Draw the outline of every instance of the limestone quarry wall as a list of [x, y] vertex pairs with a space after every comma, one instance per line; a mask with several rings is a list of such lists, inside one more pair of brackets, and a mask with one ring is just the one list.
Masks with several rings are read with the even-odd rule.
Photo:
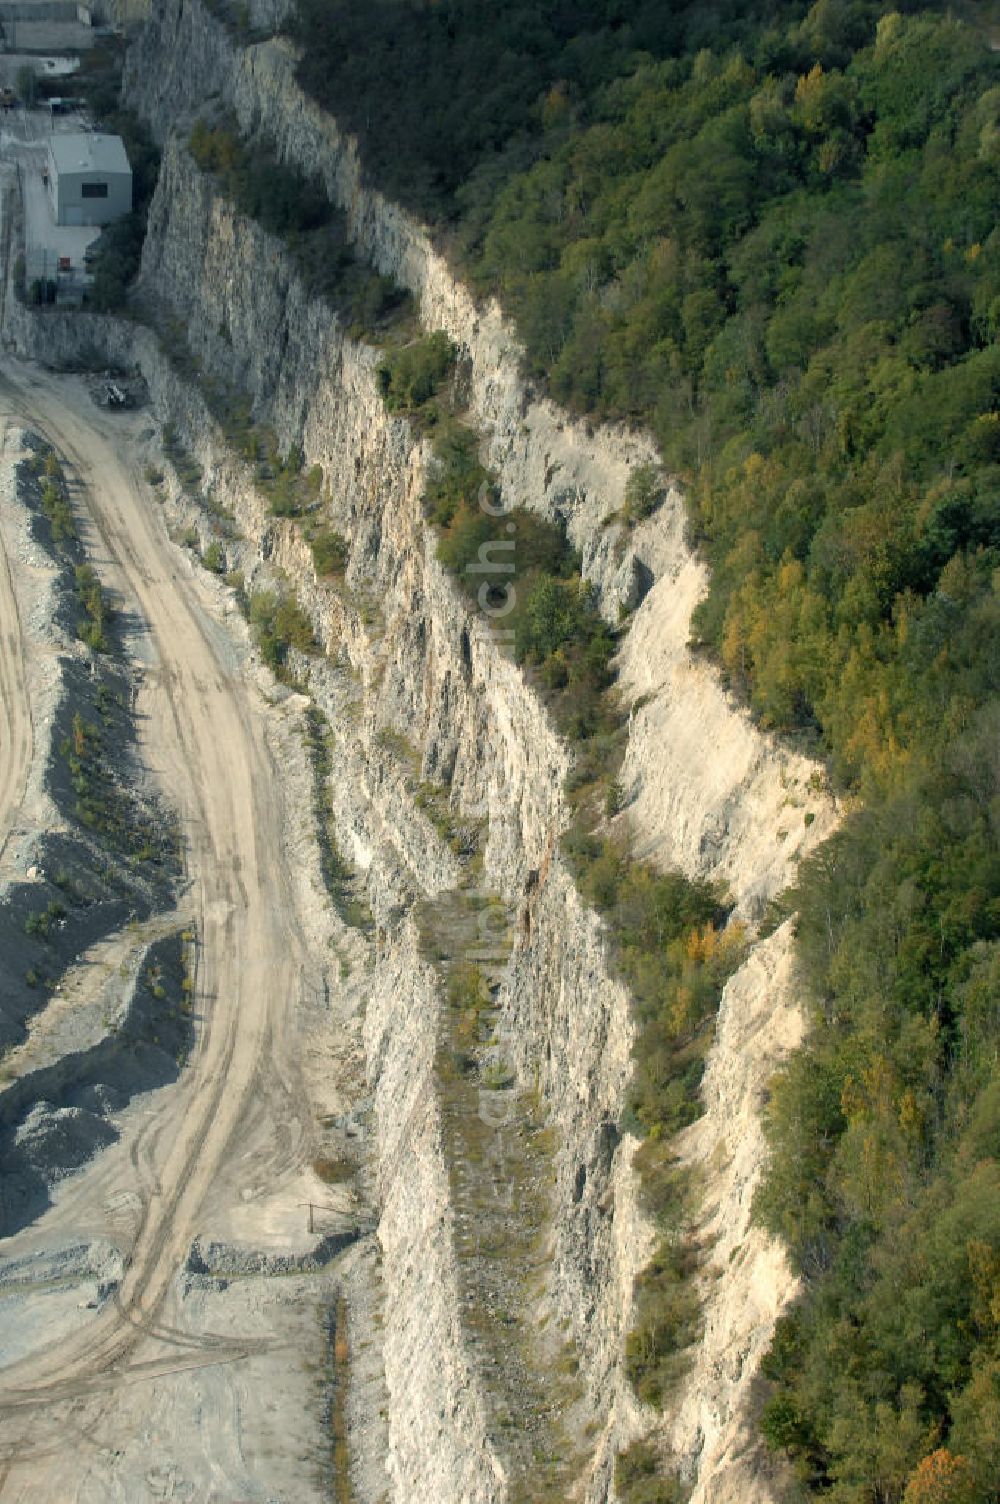
[[633, 1141], [617, 1132], [630, 1071], [632, 1028], [626, 991], [610, 972], [600, 921], [581, 904], [558, 850], [570, 753], [554, 733], [538, 699], [439, 566], [419, 505], [428, 453], [404, 421], [387, 416], [376, 389], [374, 352], [347, 339], [322, 304], [308, 297], [283, 249], [214, 195], [172, 134], [208, 99], [233, 109], [245, 130], [264, 130], [301, 170], [318, 173], [349, 216], [361, 253], [414, 292], [426, 328], [445, 328], [470, 360], [472, 413], [507, 500], [565, 520], [610, 616], [634, 586], [637, 560], [653, 584], [635, 615], [622, 656], [622, 684], [637, 699], [623, 777], [630, 802], [625, 816], [644, 855], [694, 876], [722, 877], [751, 921], [837, 817], [809, 765], [758, 733], [686, 647], [689, 614], [704, 588], [704, 570], [685, 545], [679, 492], [618, 549], [617, 527], [602, 524], [620, 506], [630, 467], [656, 457], [645, 436], [576, 423], [524, 384], [516, 341], [496, 306], [479, 308], [412, 218], [363, 185], [354, 148], [296, 87], [291, 50], [280, 40], [241, 50], [198, 0], [158, 4], [128, 62], [128, 96], [167, 145], [143, 260], [142, 295], [175, 312], [203, 373], [245, 386], [257, 416], [323, 468], [331, 518], [352, 545], [344, 592], [316, 581], [310, 554], [293, 526], [272, 517], [212, 422], [197, 389], [174, 370], [150, 331], [85, 316], [35, 318], [15, 309], [13, 332], [24, 347], [56, 363], [90, 352], [143, 366], [157, 417], [171, 423], [203, 468], [202, 489], [232, 509], [243, 536], [226, 561], [248, 574], [283, 568], [312, 616], [328, 657], [310, 663], [310, 688], [335, 727], [333, 798], [339, 840], [363, 873], [380, 930], [364, 1037], [374, 1098], [386, 1309], [383, 1343], [390, 1396], [390, 1471], [397, 1500], [504, 1500], [504, 1468], [490, 1441], [459, 1318], [447, 1169], [443, 1158], [432, 1065], [440, 1001], [432, 970], [419, 958], [410, 912], [414, 898], [443, 895], [457, 882], [455, 857], [418, 804], [382, 733], [404, 735], [417, 751], [421, 777], [444, 782], [455, 813], [486, 822], [483, 883], [516, 914], [514, 949], [500, 989], [501, 1034], [523, 1081], [537, 1081], [556, 1131], [552, 1300], [572, 1337], [598, 1432], [593, 1466], [578, 1495], [594, 1503], [610, 1498], [613, 1452], [639, 1431], [659, 1427], [707, 1503], [770, 1498], [767, 1465], [747, 1428], [754, 1378], [776, 1315], [795, 1290], [780, 1248], [749, 1227], [750, 1202], [762, 1160], [759, 1109], [766, 1080], [801, 1032], [786, 927], [757, 947], [727, 988], [706, 1080], [706, 1116], [683, 1137], [681, 1154], [701, 1172], [709, 1263], [704, 1280], [706, 1335], [676, 1406], [662, 1423], [635, 1403], [621, 1372], [634, 1276], [649, 1247], [630, 1166]]
[[[327, 647], [345, 659], [361, 687], [359, 720], [337, 741], [346, 776], [334, 776], [336, 821], [345, 850], [365, 870], [377, 856], [380, 868], [368, 876], [372, 907], [384, 918], [413, 891], [433, 898], [456, 882], [455, 859], [387, 768], [377, 738], [386, 727], [406, 736], [419, 752], [421, 776], [446, 780], [457, 813], [486, 821], [482, 884], [518, 911], [531, 900], [531, 924], [517, 923], [519, 939], [503, 994], [505, 1033], [528, 1081], [536, 1074], [559, 1128], [555, 1254], [557, 1317], [572, 1328], [598, 1409], [608, 1414], [623, 1340], [633, 1267], [620, 1268], [622, 1250], [639, 1247], [611, 1214], [594, 1211], [608, 1189], [607, 1130], [618, 1117], [628, 1075], [631, 1037], [626, 991], [609, 975], [596, 919], [583, 908], [556, 852], [569, 758], [519, 671], [497, 648], [482, 621], [470, 620], [455, 586], [440, 566], [419, 506], [426, 456], [406, 424], [388, 417], [376, 390], [373, 353], [344, 339], [321, 304], [307, 300], [280, 252], [212, 193], [181, 148], [169, 147], [151, 220], [142, 281], [187, 324], [193, 352], [208, 375], [237, 372], [263, 418], [271, 418], [324, 470], [331, 516], [352, 542], [346, 582], [358, 605], [331, 602], [313, 580], [310, 553], [290, 526], [279, 524], [227, 481], [196, 414], [181, 419], [180, 433], [205, 468], [204, 487], [234, 498], [238, 521], [258, 549], [292, 578]], [[394, 1284], [389, 1250], [408, 1237], [408, 1257], [423, 1266], [429, 1253], [419, 1217], [408, 1227], [397, 1208], [435, 1203], [404, 1188], [429, 1172], [416, 1135], [398, 1144], [388, 1125], [410, 1120], [402, 1084], [420, 1056], [404, 1044], [411, 1004], [399, 981], [413, 972], [397, 960], [394, 939], [381, 962], [396, 978], [389, 993], [399, 1011], [381, 1023], [371, 1055], [381, 1160], [394, 1165], [386, 1206], [386, 1282]], [[436, 1279], [434, 1302], [415, 1292], [400, 1321], [399, 1342], [411, 1359], [428, 1310], [444, 1306], [448, 1283]], [[458, 1346], [445, 1344], [455, 1318], [436, 1320], [424, 1375], [427, 1384], [462, 1367]], [[399, 1403], [424, 1413], [432, 1396], [403, 1363], [394, 1365], [392, 1332], [387, 1334], [387, 1375], [399, 1372]], [[421, 1474], [412, 1446], [400, 1475], [400, 1498]], [[573, 1192], [580, 1164], [593, 1170], [583, 1199]], [[471, 1452], [474, 1429], [450, 1415]], [[382, 1063], [402, 1050], [400, 1070], [386, 1075]], [[309, 670], [321, 705], [323, 668]], [[336, 695], [330, 691], [326, 706], [338, 726]], [[370, 602], [378, 602], [378, 622], [365, 624]], [[453, 1498], [464, 1497], [452, 1468]], [[452, 1393], [472, 1390], [468, 1377]], [[435, 1197], [446, 1205], [445, 1183]], [[427, 1460], [441, 1451], [434, 1439]]]

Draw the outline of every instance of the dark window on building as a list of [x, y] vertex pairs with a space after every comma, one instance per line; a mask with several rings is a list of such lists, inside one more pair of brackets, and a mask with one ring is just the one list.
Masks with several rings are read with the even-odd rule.
[[105, 182], [83, 182], [81, 186], [81, 194], [82, 198], [108, 198], [108, 184]]

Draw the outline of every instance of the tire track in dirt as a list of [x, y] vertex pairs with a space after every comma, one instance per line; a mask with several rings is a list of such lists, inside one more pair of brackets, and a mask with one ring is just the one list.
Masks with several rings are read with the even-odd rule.
[[[33, 732], [31, 710], [26, 680], [20, 617], [4, 541], [0, 530], [0, 855], [1, 859], [24, 795], [33, 751]], [[8, 421], [0, 418], [0, 450], [6, 457], [9, 431]]]

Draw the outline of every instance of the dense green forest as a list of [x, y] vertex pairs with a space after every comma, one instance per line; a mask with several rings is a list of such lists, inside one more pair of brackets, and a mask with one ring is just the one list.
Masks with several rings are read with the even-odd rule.
[[712, 587], [693, 624], [694, 636], [761, 720], [821, 755], [852, 811], [839, 834], [805, 865], [791, 902], [813, 1022], [807, 1045], [775, 1083], [768, 1111], [772, 1158], [757, 1214], [789, 1242], [805, 1295], [780, 1328], [765, 1368], [772, 1388], [761, 1422], [769, 1445], [792, 1460], [799, 1495], [845, 1504], [995, 1504], [1000, 1498], [1000, 236], [1000, 62], [979, 26], [940, 7], [829, 0], [813, 4], [668, 4], [661, 0], [513, 3], [299, 0], [303, 81], [359, 135], [371, 179], [425, 216], [454, 260], [482, 293], [496, 293], [519, 322], [531, 375], [574, 410], [647, 424], [688, 491], [692, 536], [712, 563]]

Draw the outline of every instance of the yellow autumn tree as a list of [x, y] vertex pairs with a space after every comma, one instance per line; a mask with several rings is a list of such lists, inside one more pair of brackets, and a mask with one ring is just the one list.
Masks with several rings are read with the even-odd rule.
[[945, 1448], [940, 1448], [923, 1459], [911, 1476], [903, 1498], [903, 1504], [974, 1504], [975, 1484], [971, 1468], [963, 1456], [954, 1456]]

